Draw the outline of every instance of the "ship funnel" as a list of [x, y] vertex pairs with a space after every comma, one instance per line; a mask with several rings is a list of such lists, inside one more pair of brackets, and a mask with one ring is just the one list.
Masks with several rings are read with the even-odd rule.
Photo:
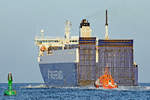
[[108, 20], [107, 9], [106, 12], [106, 17], [105, 30], [105, 39], [108, 40], [109, 39], [108, 32]]
[[91, 37], [91, 33], [92, 31], [90, 27], [90, 23], [85, 19], [83, 19], [80, 24], [80, 37]]

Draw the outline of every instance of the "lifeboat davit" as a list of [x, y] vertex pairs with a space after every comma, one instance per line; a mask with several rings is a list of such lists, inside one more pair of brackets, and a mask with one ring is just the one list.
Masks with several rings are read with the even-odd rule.
[[103, 87], [104, 89], [108, 89], [117, 88], [118, 86], [114, 81], [114, 80], [110, 74], [108, 70], [108, 67], [106, 67], [105, 70], [105, 74], [98, 78], [95, 82], [95, 86], [96, 88]]

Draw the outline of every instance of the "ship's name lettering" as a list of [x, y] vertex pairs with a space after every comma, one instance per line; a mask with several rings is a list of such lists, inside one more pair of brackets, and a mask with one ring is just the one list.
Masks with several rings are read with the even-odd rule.
[[48, 70], [48, 79], [52, 79], [59, 80], [63, 79], [63, 72], [61, 71], [54, 71]]

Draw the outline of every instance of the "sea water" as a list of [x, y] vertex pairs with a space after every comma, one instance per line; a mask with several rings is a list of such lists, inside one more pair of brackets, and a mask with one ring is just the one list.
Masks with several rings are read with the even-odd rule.
[[17, 83], [13, 84], [13, 88], [17, 91], [17, 95], [15, 96], [4, 96], [4, 90], [8, 89], [7, 88], [7, 84], [5, 83], [0, 83], [0, 100], [150, 100], [150, 84], [147, 83], [139, 84], [139, 86], [135, 87], [120, 87], [116, 89], [108, 90], [101, 88], [97, 89], [93, 87], [71, 87], [57, 88], [53, 88], [55, 87], [48, 88], [43, 85], [39, 83]]

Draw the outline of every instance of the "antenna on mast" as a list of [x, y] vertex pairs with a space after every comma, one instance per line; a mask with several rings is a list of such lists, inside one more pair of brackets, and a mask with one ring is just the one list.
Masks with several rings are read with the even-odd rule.
[[108, 40], [109, 39], [108, 32], [108, 19], [107, 12], [107, 8], [106, 10], [106, 17], [105, 30], [105, 39]]

